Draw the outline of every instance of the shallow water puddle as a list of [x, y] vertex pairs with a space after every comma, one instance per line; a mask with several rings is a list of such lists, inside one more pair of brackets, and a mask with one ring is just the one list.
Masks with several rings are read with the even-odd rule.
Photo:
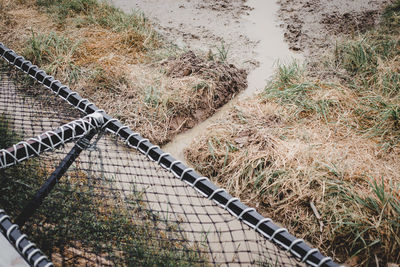
[[301, 60], [301, 55], [291, 52], [288, 45], [284, 40], [282, 30], [278, 25], [279, 23], [277, 15], [279, 7], [275, 1], [267, 0], [248, 0], [247, 4], [254, 9], [246, 17], [246, 22], [245, 33], [251, 40], [255, 40], [258, 44], [255, 48], [256, 55], [255, 60], [259, 61], [259, 66], [250, 72], [248, 76], [248, 87], [241, 95], [241, 99], [253, 95], [258, 92], [262, 91], [266, 84], [268, 79], [273, 75], [277, 62], [287, 62], [296, 59]]

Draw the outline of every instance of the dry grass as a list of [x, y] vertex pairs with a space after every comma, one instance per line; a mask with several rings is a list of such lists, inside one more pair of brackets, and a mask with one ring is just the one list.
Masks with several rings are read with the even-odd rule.
[[[307, 240], [326, 254], [333, 256], [338, 262], [344, 262], [350, 258], [355, 266], [393, 263], [400, 263], [400, 170], [399, 119], [400, 94], [398, 78], [399, 41], [398, 37], [399, 23], [388, 26], [383, 22], [381, 28], [367, 33], [338, 46], [334, 54], [322, 69], [313, 72], [319, 75], [313, 78], [300, 66], [295, 64], [279, 67], [275, 77], [266, 88], [265, 92], [257, 97], [233, 108], [224, 120], [211, 126], [208, 132], [186, 151], [186, 156], [199, 170], [248, 204], [257, 208], [266, 216], [278, 221], [298, 236]], [[321, 81], [324, 73], [336, 73], [333, 80]], [[312, 206], [316, 206], [321, 218], [313, 211]]]
[[[246, 73], [228, 64], [195, 56], [193, 53], [186, 53], [166, 43], [153, 29], [150, 23], [142, 13], [138, 12], [128, 15], [104, 2], [93, 0], [62, 0], [58, 1], [46, 0], [32, 0], [18, 1], [0, 0], [2, 11], [0, 18], [0, 32], [4, 43], [71, 87], [103, 109], [139, 131], [153, 142], [159, 145], [165, 144], [177, 134], [193, 126], [214, 113], [216, 109], [227, 102], [239, 91], [245, 88]], [[181, 64], [194, 68], [200, 65], [204, 68], [215, 69], [212, 76], [211, 71], [191, 72], [186, 75], [174, 75], [178, 70], [173, 66]]]
[[[365, 138], [343, 123], [351, 117], [351, 110], [344, 109], [335, 122], [327, 123], [322, 118], [316, 119], [315, 114], [295, 119], [290, 109], [260, 100], [254, 100], [248, 103], [239, 105], [223, 122], [211, 126], [212, 130], [186, 152], [187, 158], [201, 170], [202, 174], [208, 176], [250, 205], [257, 207], [266, 216], [274, 218], [299, 236], [306, 239], [326, 253], [342, 261], [364, 247], [361, 240], [354, 240], [359, 233], [368, 245], [376, 240], [381, 240], [371, 251], [363, 250], [359, 254], [378, 254], [383, 261], [400, 261], [396, 257], [400, 243], [396, 238], [399, 234], [399, 228], [395, 226], [395, 232], [391, 233], [390, 220], [398, 220], [399, 212], [382, 209], [384, 220], [378, 222], [381, 214], [374, 214], [364, 207], [351, 201], [347, 201], [347, 197], [351, 196], [376, 198], [373, 193], [369, 182], [373, 183], [383, 177], [387, 190], [399, 188], [400, 174], [399, 153], [385, 153], [377, 144], [377, 140]], [[322, 217], [322, 229], [309, 204], [314, 203]], [[348, 96], [342, 95], [341, 101], [345, 102]], [[386, 237], [380, 236], [380, 231], [385, 231]], [[398, 192], [392, 196], [398, 201]], [[325, 99], [331, 99], [328, 92]], [[371, 227], [366, 233], [360, 233]]]

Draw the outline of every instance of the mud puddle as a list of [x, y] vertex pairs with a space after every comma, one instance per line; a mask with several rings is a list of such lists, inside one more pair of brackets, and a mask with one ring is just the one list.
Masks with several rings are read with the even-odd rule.
[[128, 12], [134, 9], [142, 10], [149, 18], [156, 22], [156, 27], [161, 33], [179, 46], [189, 49], [201, 50], [205, 52], [211, 50], [215, 52], [224, 49], [228, 52], [227, 61], [248, 71], [248, 88], [227, 104], [221, 108], [211, 117], [189, 130], [176, 136], [170, 143], [164, 146], [163, 150], [167, 151], [180, 160], [184, 159], [184, 149], [197, 138], [212, 124], [223, 117], [238, 101], [242, 101], [258, 92], [262, 91], [268, 79], [273, 73], [275, 64], [280, 61], [286, 62], [296, 58], [301, 59], [301, 55], [291, 52], [288, 45], [284, 42], [283, 30], [279, 28], [278, 15], [279, 5], [275, 1], [255, 0], [234, 0], [230, 1], [222, 0], [215, 1], [207, 0], [203, 1], [197, 0], [150, 0], [145, 2], [138, 0], [111, 0], [115, 5]]

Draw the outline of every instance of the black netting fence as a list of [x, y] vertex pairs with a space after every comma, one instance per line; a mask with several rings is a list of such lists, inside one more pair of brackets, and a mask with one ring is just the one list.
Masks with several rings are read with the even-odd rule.
[[[20, 228], [49, 258], [57, 266], [183, 266], [232, 265], [291, 266], [305, 264], [315, 266], [337, 266], [332, 260], [323, 256], [318, 250], [310, 248], [305, 242], [292, 236], [283, 228], [276, 225], [221, 189], [145, 139], [63, 85], [0, 43], [0, 56], [12, 64], [0, 63], [0, 165], [0, 208], [19, 224]], [[45, 266], [46, 261], [44, 257], [42, 262], [36, 262], [36, 266]], [[8, 236], [15, 245], [16, 238]], [[31, 255], [37, 260], [39, 255]]]

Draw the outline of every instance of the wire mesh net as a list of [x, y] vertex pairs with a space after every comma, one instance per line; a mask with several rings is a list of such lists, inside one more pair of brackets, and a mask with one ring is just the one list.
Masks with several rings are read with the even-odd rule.
[[[166, 266], [248, 265], [275, 266], [292, 266], [301, 264], [297, 259], [271, 242], [212, 201], [205, 198], [186, 183], [175, 178], [174, 174], [152, 161], [111, 134], [106, 133], [94, 139], [93, 143], [82, 152], [41, 205], [34, 215], [26, 223], [23, 230], [57, 266], [137, 266], [159, 265]], [[12, 69], [7, 65], [0, 63], [0, 148], [7, 148], [18, 142], [56, 128], [84, 115], [52, 94], [46, 94], [42, 85], [30, 83], [26, 76]], [[17, 217], [41, 186], [54, 171], [73, 146], [74, 141], [56, 150], [0, 170], [0, 206], [13, 218]]]

